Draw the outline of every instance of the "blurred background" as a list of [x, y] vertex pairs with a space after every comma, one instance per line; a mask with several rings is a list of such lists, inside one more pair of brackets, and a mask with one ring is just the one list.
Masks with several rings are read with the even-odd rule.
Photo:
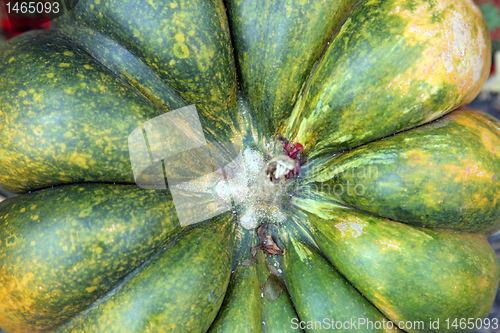
[[[492, 42], [493, 62], [490, 77], [479, 95], [469, 106], [486, 112], [500, 119], [500, 0], [474, 0], [480, 8], [488, 25], [490, 31]], [[25, 14], [16, 15], [12, 14], [7, 18], [5, 7], [2, 0], [0, 0], [0, 46], [7, 40], [24, 31], [36, 28], [40, 29], [45, 29], [50, 27], [50, 22], [47, 17]], [[495, 251], [500, 263], [500, 233], [490, 236], [488, 240]], [[495, 302], [488, 317], [500, 319], [500, 287]], [[500, 329], [483, 329], [474, 331], [474, 333], [499, 333]], [[10, 194], [6, 193], [0, 193], [0, 202]], [[0, 333], [5, 333], [5, 332], [0, 329]]]

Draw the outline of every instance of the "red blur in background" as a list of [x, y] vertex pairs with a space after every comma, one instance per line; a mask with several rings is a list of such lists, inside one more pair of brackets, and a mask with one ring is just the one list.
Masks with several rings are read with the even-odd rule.
[[4, 1], [0, 0], [1, 15], [0, 26], [3, 36], [7, 40], [23, 32], [34, 29], [46, 29], [50, 27], [50, 18], [49, 14], [28, 14], [14, 13], [12, 12], [7, 15], [7, 10]]

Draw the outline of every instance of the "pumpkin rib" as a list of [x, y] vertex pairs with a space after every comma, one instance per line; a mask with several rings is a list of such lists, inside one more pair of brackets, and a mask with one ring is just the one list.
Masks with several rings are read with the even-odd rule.
[[[242, 2], [225, 0], [236, 62], [236, 70], [243, 98], [260, 128], [266, 131], [267, 135], [275, 134], [277, 128], [282, 127], [284, 119], [288, 117], [301, 91], [301, 87], [310, 75], [313, 65], [317, 62], [328, 42], [341, 24], [353, 1], [340, 1], [336, 0], [323, 2], [288, 1], [276, 3], [264, 2]], [[283, 66], [291, 70], [283, 73], [278, 70]], [[299, 25], [296, 19], [300, 17], [302, 19]]]
[[[51, 186], [76, 182], [97, 181], [135, 184], [131, 170], [127, 139], [130, 133], [143, 122], [163, 114], [152, 103], [120, 80], [106, 68], [101, 67], [85, 52], [74, 48], [66, 40], [55, 38], [50, 31], [34, 31], [20, 36], [8, 42], [9, 48], [4, 48], [0, 56], [3, 60], [0, 69], [3, 77], [17, 73], [14, 79], [0, 79], [0, 89], [5, 92], [0, 97], [2, 108], [2, 117], [0, 141], [0, 153], [3, 163], [0, 181], [5, 189], [15, 193], [20, 193]], [[23, 72], [37, 78], [25, 82]], [[30, 63], [30, 72], [26, 72], [26, 63]], [[91, 98], [90, 102], [86, 103], [86, 98]]]
[[318, 191], [323, 192], [325, 197], [348, 206], [396, 221], [428, 227], [447, 228], [492, 234], [500, 228], [496, 207], [500, 202], [496, 197], [496, 178], [500, 171], [500, 165], [497, 161], [495, 148], [500, 141], [500, 124], [497, 120], [473, 109], [459, 109], [439, 119], [411, 130], [373, 142], [343, 153], [327, 161], [325, 166], [310, 169], [307, 176]]
[[67, 325], [76, 318], [82, 314], [90, 312], [94, 308], [98, 307], [100, 303], [104, 303], [111, 297], [119, 290], [136, 276], [141, 273], [143, 269], [157, 257], [167, 250], [171, 245], [176, 243], [181, 238], [190, 230], [195, 226], [191, 225], [180, 229], [177, 234], [171, 239], [162, 247], [158, 251], [154, 253], [131, 272], [127, 275], [118, 283], [108, 290], [95, 301], [75, 315], [62, 324], [61, 326]]
[[[178, 330], [194, 332], [205, 332], [216, 315], [222, 303], [229, 282], [230, 266], [234, 252], [234, 239], [235, 225], [231, 223], [232, 215], [226, 213], [207, 222], [198, 224], [188, 228], [186, 232], [145, 266], [143, 270], [129, 280], [101, 303], [85, 312], [56, 330], [56, 332], [72, 332], [79, 329], [89, 329], [93, 331], [97, 331], [117, 325], [121, 332], [135, 332], [149, 327], [159, 331]], [[204, 243], [192, 244], [188, 240], [195, 239], [199, 240], [202, 235], [211, 236], [211, 244]], [[192, 274], [184, 277], [171, 275], [177, 270], [181, 269], [192, 270]], [[216, 250], [212, 254], [225, 262], [224, 270], [221, 263], [212, 262], [209, 250]], [[186, 297], [193, 298], [193, 305], [178, 302]], [[186, 291], [186, 284], [190, 284], [189, 279], [193, 279], [197, 283]], [[213, 236], [221, 234], [225, 236], [223, 244]], [[195, 258], [200, 265], [191, 265], [187, 258]], [[204, 265], [213, 266], [214, 271], [201, 269]], [[138, 308], [134, 306], [134, 302], [139, 302], [142, 306]], [[177, 322], [171, 322], [168, 318], [178, 318]], [[130, 299], [135, 292], [137, 299]], [[160, 288], [164, 283], [168, 283], [164, 289]], [[159, 280], [157, 274], [164, 278]], [[154, 317], [153, 322], [147, 320]], [[162, 305], [154, 308], [157, 303]], [[106, 307], [108, 311], [101, 310]], [[199, 260], [203, 259], [203, 265]]]
[[[79, 26], [88, 25], [116, 40], [151, 70], [163, 81], [167, 81], [179, 95], [190, 104], [195, 104], [200, 116], [208, 140], [227, 142], [234, 138], [229, 133], [236, 132], [238, 113], [235, 71], [231, 46], [228, 42], [229, 33], [221, 0], [202, 2], [192, 0], [170, 1], [159, 6], [153, 2], [140, 4], [134, 2], [108, 1], [107, 7], [99, 0], [83, 3], [78, 3], [71, 11], [55, 20], [55, 26], [62, 34], [67, 35], [85, 49], [95, 49], [87, 44], [94, 42], [84, 32], [80, 33]], [[140, 71], [129, 72], [131, 76], [138, 76], [145, 85], [139, 90], [146, 91], [150, 90], [155, 91]], [[113, 55], [101, 54], [102, 59], [121, 72], [120, 64], [114, 63]], [[127, 77], [127, 71], [136, 70], [127, 66], [123, 75]], [[131, 13], [143, 13], [137, 15]]]
[[[0, 307], [0, 318], [10, 318], [13, 322], [7, 328], [13, 331], [22, 329], [31, 332], [36, 329], [47, 329], [66, 320], [90, 305], [160, 249], [179, 232], [180, 228], [169, 193], [142, 189], [132, 185], [82, 184], [63, 186], [37, 191], [3, 201], [0, 205], [0, 243], [0, 266], [2, 270], [0, 277], [0, 302], [9, 305]], [[18, 321], [24, 323], [16, 328]], [[78, 286], [73, 284], [79, 281]]]
[[[136, 58], [133, 54], [117, 41], [104, 34], [89, 27], [79, 27], [78, 33], [73, 27], [65, 25], [64, 28], [65, 33], [55, 32], [61, 37], [71, 43], [74, 47], [84, 51], [97, 62], [107, 69], [129, 86], [134, 88], [164, 112], [170, 111], [189, 105], [181, 96], [179, 96], [175, 91], [170, 84], [161, 80], [154, 72], [141, 61]], [[84, 37], [91, 38], [91, 42], [84, 39]], [[53, 25], [57, 28], [59, 20]], [[95, 38], [88, 37], [95, 35], [100, 36]], [[86, 35], [80, 32], [85, 31]]]
[[[293, 230], [284, 237], [288, 239], [287, 253], [283, 256], [285, 281], [290, 293], [300, 308], [299, 316], [300, 320], [306, 323], [313, 322], [317, 330], [317, 320], [323, 318], [328, 319], [326, 323], [322, 320], [322, 329], [327, 330], [328, 325], [335, 329], [335, 322], [348, 323], [350, 329], [365, 332], [401, 332], [396, 325], [390, 325], [394, 329], [387, 329], [388, 320], [375, 305], [351, 284], [322, 253], [318, 252], [299, 239]], [[380, 330], [359, 327], [359, 318], [376, 322], [385, 323]]]
[[[329, 47], [314, 73], [307, 91], [291, 117], [286, 129], [286, 136], [303, 145], [309, 157], [339, 152], [432, 120], [467, 101], [479, 92], [474, 82], [482, 83], [487, 79], [490, 57], [490, 43], [484, 20], [473, 3], [453, 2], [454, 9], [446, 8], [453, 5], [445, 1], [437, 1], [433, 7], [423, 2], [410, 9], [400, 0], [383, 1], [358, 1], [346, 22]], [[464, 62], [451, 74], [447, 74], [446, 63], [441, 63], [447, 56]], [[465, 45], [458, 48], [449, 44], [455, 40]], [[417, 34], [423, 28], [429, 36], [423, 38]], [[460, 31], [451, 27], [454, 23], [461, 25]], [[435, 22], [433, 11], [442, 18]], [[466, 61], [462, 56], [463, 51], [469, 57]], [[454, 14], [460, 14], [462, 18], [458, 20]], [[392, 66], [395, 62], [402, 66]], [[468, 33], [464, 37], [462, 30]], [[471, 65], [465, 68], [465, 62]]]
[[[282, 265], [281, 258], [276, 258], [275, 256], [265, 255], [260, 251], [257, 256], [258, 261], [257, 268], [260, 284], [265, 287], [267, 281], [272, 275], [277, 273], [280, 274], [279, 278], [285, 286], [282, 291], [281, 295], [277, 299], [272, 302], [265, 297], [261, 297], [263, 304], [263, 319], [265, 322], [265, 332], [293, 332], [302, 331], [292, 329], [290, 324], [293, 319], [298, 317], [296, 309], [286, 287], [286, 282], [281, 271]], [[272, 266], [275, 267], [276, 271], [271, 272], [267, 266], [266, 261]]]
[[[282, 281], [280, 260], [259, 250], [257, 254], [252, 258], [252, 253], [247, 249], [259, 243], [255, 233], [247, 230], [243, 232], [241, 244], [247, 244], [246, 251], [240, 252], [236, 257], [236, 265], [233, 270], [238, 276], [238, 286], [230, 286], [219, 312], [208, 333], [219, 332], [256, 332], [262, 330], [266, 332], [298, 332], [289, 325], [293, 319], [298, 317], [292, 301], [285, 288], [277, 298], [266, 295], [269, 280], [272, 276]], [[241, 298], [244, 286], [253, 283], [253, 290], [248, 290], [255, 295], [249, 298]], [[268, 265], [273, 266], [273, 271], [269, 269]], [[256, 323], [262, 324], [259, 328]]]
[[[310, 230], [320, 249], [342, 274], [383, 313], [395, 322], [418, 321], [428, 322], [429, 318], [443, 322], [448, 318], [485, 318], [495, 297], [499, 274], [496, 255], [483, 236], [416, 227], [363, 214], [354, 214], [337, 210], [333, 219], [325, 220], [309, 215]], [[425, 325], [423, 329], [408, 332], [431, 332], [429, 325]], [[448, 331], [442, 323], [439, 331]]]
[[[244, 264], [245, 260], [252, 260], [249, 250], [237, 254], [234, 259], [235, 263], [232, 268], [231, 273], [230, 282], [220, 309], [216, 316], [207, 333], [238, 332], [250, 332], [263, 333], [263, 329], [262, 325], [263, 319], [263, 308], [260, 295], [259, 283], [256, 264]], [[241, 233], [240, 248], [248, 249], [250, 246], [255, 244], [255, 237], [249, 232], [240, 231]]]

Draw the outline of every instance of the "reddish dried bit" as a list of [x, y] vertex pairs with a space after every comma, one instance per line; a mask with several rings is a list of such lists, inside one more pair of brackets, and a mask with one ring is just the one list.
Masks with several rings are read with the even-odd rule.
[[283, 253], [279, 247], [276, 244], [270, 235], [266, 235], [266, 239], [264, 243], [265, 244], [262, 244], [261, 248], [264, 253], [268, 255], [273, 255], [278, 254], [282, 255]]
[[285, 175], [285, 179], [289, 179], [293, 173], [293, 175], [299, 175], [300, 166], [306, 162], [305, 156], [302, 155], [303, 146], [299, 143], [294, 144], [285, 139], [281, 134], [277, 134], [277, 138], [283, 143], [283, 149], [285, 154], [296, 161], [294, 169], [289, 172]]
[[295, 158], [295, 155], [302, 150], [303, 147], [302, 146], [300, 143], [297, 143], [289, 153], [289, 157], [294, 158]]
[[257, 234], [259, 239], [260, 244], [262, 244], [264, 242], [266, 233], [267, 223], [265, 222], [259, 226], [257, 230]]
[[277, 245], [274, 241], [271, 236], [266, 233], [267, 229], [267, 223], [263, 223], [257, 230], [257, 234], [259, 239], [260, 244], [256, 246], [251, 248], [251, 252], [253, 260], [258, 264], [256, 256], [259, 250], [262, 250], [264, 254], [268, 255], [283, 254], [283, 252]]

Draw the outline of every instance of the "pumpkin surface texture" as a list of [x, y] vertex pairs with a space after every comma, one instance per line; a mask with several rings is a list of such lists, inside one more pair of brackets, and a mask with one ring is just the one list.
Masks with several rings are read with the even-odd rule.
[[489, 35], [480, 11], [471, 0], [84, 0], [67, 2], [73, 9], [53, 21], [49, 30], [35, 30], [12, 38], [0, 50], [0, 187], [16, 195], [0, 203], [0, 328], [10, 333], [63, 332], [256, 332], [470, 332], [488, 314], [499, 284], [499, 261], [485, 238], [500, 229], [500, 122], [466, 106], [479, 92], [488, 75], [491, 61]]

